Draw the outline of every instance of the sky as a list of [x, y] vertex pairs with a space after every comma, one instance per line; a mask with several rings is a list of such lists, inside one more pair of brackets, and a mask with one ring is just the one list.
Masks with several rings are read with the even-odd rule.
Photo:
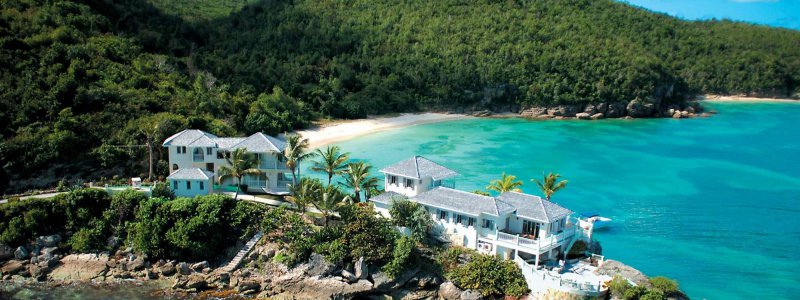
[[695, 20], [702, 20], [714, 18], [721, 19], [725, 18], [740, 21], [800, 30], [800, 0], [621, 0], [633, 5], [640, 6], [655, 11], [661, 12], [684, 19]]

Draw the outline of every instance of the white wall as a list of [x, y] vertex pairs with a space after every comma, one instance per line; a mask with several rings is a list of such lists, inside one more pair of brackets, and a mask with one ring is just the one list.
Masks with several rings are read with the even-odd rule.
[[[410, 179], [413, 181], [413, 185], [410, 187], [405, 187], [405, 180], [410, 178], [389, 174], [385, 174], [384, 183], [385, 190], [388, 192], [394, 192], [410, 197], [412, 197], [429, 190], [432, 182], [432, 179], [429, 177], [421, 179]], [[397, 176], [397, 184], [390, 184], [390, 176]]]
[[[214, 163], [213, 170], [215, 176], [215, 180], [218, 176], [220, 167], [229, 165], [228, 161], [224, 158], [217, 158], [218, 148], [213, 147], [210, 156], [207, 152], [206, 147], [202, 147], [205, 159], [201, 162], [193, 162], [193, 155], [194, 147], [186, 147], [186, 154], [178, 153], [179, 146], [170, 146], [168, 147], [170, 173], [175, 172], [174, 165], [181, 169], [188, 168], [199, 168], [203, 170], [207, 170], [206, 163]], [[274, 153], [259, 153], [262, 165], [266, 165], [267, 169], [260, 169], [269, 179], [268, 189], [278, 189], [278, 173], [284, 173], [288, 172], [283, 162], [278, 162]], [[236, 179], [226, 178], [221, 183], [221, 185], [231, 185], [236, 184]], [[278, 169], [273, 169], [277, 163]]]
[[[213, 193], [213, 181], [209, 179], [210, 180], [190, 180], [191, 184], [188, 190], [185, 183], [189, 180], [170, 180], [169, 184], [176, 196], [193, 197], [199, 195], [207, 195]], [[200, 183], [203, 182], [203, 190], [200, 189]], [[177, 181], [177, 187], [174, 185]]]

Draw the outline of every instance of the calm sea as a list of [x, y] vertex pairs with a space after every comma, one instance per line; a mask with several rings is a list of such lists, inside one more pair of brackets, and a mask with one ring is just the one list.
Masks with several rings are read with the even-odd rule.
[[477, 119], [416, 126], [373, 134], [338, 144], [357, 158], [365, 160], [379, 168], [414, 155], [423, 155], [460, 172], [455, 187], [466, 190], [482, 189], [492, 180], [507, 172], [525, 180], [525, 192], [539, 193], [530, 179], [541, 177], [543, 172], [555, 171], [570, 181], [567, 188], [554, 196], [552, 200], [577, 212], [596, 211], [615, 220], [609, 231], [596, 234], [607, 257], [625, 262], [652, 276], [662, 275], [677, 279], [689, 296], [699, 299], [787, 299], [800, 297], [800, 260], [795, 249], [800, 243], [800, 103], [708, 103], [707, 107], [720, 113], [709, 118], [676, 120], [670, 119], [580, 121], [530, 121], [518, 119]]

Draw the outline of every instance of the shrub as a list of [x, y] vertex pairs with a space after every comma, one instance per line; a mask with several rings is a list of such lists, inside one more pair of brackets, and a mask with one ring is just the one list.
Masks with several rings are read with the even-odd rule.
[[666, 277], [661, 276], [657, 276], [649, 279], [651, 285], [651, 289], [662, 293], [668, 295], [674, 293], [679, 292], [679, 288], [677, 282]]
[[625, 278], [620, 275], [615, 275], [611, 282], [609, 284], [609, 289], [611, 293], [614, 298], [622, 298], [625, 293], [632, 285]]
[[447, 277], [458, 286], [465, 289], [471, 289], [479, 291], [485, 297], [494, 297], [505, 296], [520, 297], [524, 295], [528, 292], [527, 284], [520, 269], [513, 261], [505, 260], [489, 255], [474, 254], [471, 261], [464, 265], [456, 268], [448, 273]]
[[388, 219], [378, 217], [371, 206], [347, 205], [340, 210], [344, 242], [345, 246], [348, 250], [348, 259], [353, 261], [363, 256], [368, 263], [379, 265], [388, 261], [392, 256], [392, 247], [398, 234]]
[[410, 201], [406, 198], [402, 199], [393, 199], [389, 212], [395, 225], [410, 228], [412, 236], [416, 241], [424, 241], [427, 236], [427, 233], [432, 226], [433, 222], [430, 216], [423, 206], [415, 202]]
[[170, 199], [174, 199], [175, 195], [171, 188], [170, 188], [169, 184], [161, 182], [162, 183], [157, 183], [152, 187], [151, 194], [152, 197]]
[[473, 253], [470, 249], [454, 246], [455, 247], [450, 247], [445, 250], [438, 255], [438, 262], [442, 267], [445, 272], [451, 271], [457, 267], [459, 263], [460, 257], [463, 255], [469, 255]]
[[402, 272], [406, 270], [413, 252], [415, 243], [414, 239], [407, 237], [401, 237], [395, 241], [393, 252], [391, 261], [384, 266], [383, 270], [389, 277], [394, 278], [402, 274]]
[[660, 291], [651, 289], [644, 293], [639, 299], [640, 300], [661, 300], [665, 299], [664, 295], [665, 294]]
[[634, 300], [638, 299], [642, 296], [647, 292], [647, 289], [641, 286], [632, 286], [623, 292], [623, 299], [630, 300]]

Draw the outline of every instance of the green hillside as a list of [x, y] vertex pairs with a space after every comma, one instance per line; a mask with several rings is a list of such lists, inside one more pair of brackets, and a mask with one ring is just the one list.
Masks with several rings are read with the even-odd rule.
[[[200, 128], [219, 134], [245, 134], [260, 130], [273, 134], [305, 126], [319, 117], [347, 118], [387, 112], [444, 109], [516, 109], [522, 106], [591, 103], [638, 100], [662, 106], [681, 102], [699, 93], [733, 94], [784, 97], [800, 94], [800, 32], [724, 21], [686, 22], [608, 0], [494, 1], [195, 1], [139, 0], [63, 1], [15, 0], [0, 2], [0, 158], [3, 162], [0, 185], [14, 178], [14, 188], [45, 184], [49, 181], [23, 182], [25, 178], [59, 178], [68, 175], [86, 178], [143, 172], [148, 140], [155, 142], [182, 127]], [[159, 163], [159, 174], [165, 175], [165, 163]]]

